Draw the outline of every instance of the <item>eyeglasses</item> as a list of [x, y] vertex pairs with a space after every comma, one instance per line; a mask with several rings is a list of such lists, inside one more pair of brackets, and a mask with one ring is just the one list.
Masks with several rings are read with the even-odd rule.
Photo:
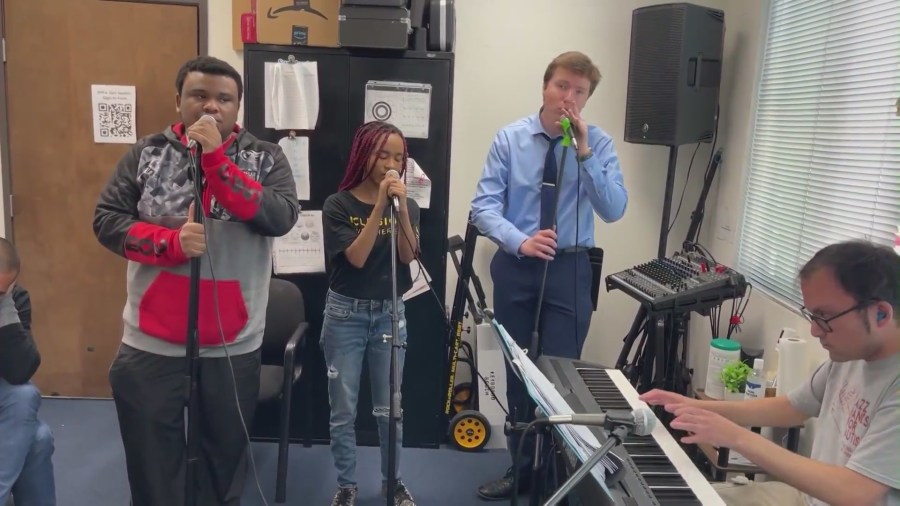
[[830, 322], [847, 314], [856, 311], [864, 309], [877, 302], [877, 300], [867, 300], [837, 314], [828, 318], [825, 318], [812, 312], [804, 306], [800, 307], [801, 314], [809, 321], [817, 324], [824, 332], [829, 333], [833, 331]]

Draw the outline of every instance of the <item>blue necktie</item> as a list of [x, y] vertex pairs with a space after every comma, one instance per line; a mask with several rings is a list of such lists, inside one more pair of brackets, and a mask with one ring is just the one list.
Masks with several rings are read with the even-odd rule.
[[554, 210], [557, 204], [557, 172], [558, 174], [557, 161], [555, 155], [555, 147], [563, 137], [558, 137], [551, 140], [545, 133], [543, 136], [549, 140], [549, 147], [546, 153], [541, 191], [541, 207], [540, 230], [553, 228], [554, 222]]

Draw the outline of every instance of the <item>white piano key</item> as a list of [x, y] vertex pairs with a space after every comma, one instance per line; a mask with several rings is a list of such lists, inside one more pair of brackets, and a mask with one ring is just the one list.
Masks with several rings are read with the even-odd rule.
[[[725, 506], [724, 502], [706, 478], [697, 468], [684, 451], [667, 430], [661, 421], [657, 419], [655, 427], [651, 434], [654, 439], [702, 504], [706, 506]], [[636, 409], [640, 407], [649, 407], [646, 403], [640, 400], [637, 392], [620, 370], [614, 369], [605, 369], [608, 375], [628, 402], [632, 409]]]

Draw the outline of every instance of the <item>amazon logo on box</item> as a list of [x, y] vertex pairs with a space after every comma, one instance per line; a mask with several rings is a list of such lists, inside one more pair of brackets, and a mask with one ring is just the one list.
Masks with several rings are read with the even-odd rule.
[[[338, 18], [341, 0], [233, 0], [233, 15], [236, 19], [234, 43], [236, 49], [241, 50], [244, 42], [252, 42], [254, 38], [246, 33], [248, 25], [255, 25], [255, 41], [261, 44], [292, 45], [300, 45], [322, 47], [339, 47], [339, 23]], [[248, 14], [254, 18], [255, 23], [249, 23]]]

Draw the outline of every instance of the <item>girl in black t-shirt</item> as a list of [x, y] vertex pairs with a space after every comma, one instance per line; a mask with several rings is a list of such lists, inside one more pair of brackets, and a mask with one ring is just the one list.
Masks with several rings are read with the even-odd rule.
[[[392, 303], [390, 197], [397, 197], [399, 205], [394, 214], [397, 219], [397, 294], [407, 292], [412, 283], [407, 265], [416, 257], [418, 250], [417, 230], [420, 210], [414, 200], [406, 198], [406, 187], [400, 179], [387, 174], [392, 170], [402, 177], [408, 158], [404, 135], [395, 126], [382, 122], [370, 122], [360, 127], [355, 134], [345, 175], [338, 192], [327, 199], [323, 207], [324, 239], [329, 278], [329, 284], [320, 344], [324, 352], [329, 386], [331, 447], [338, 475], [338, 487], [332, 506], [354, 505], [357, 496], [355, 422], [361, 372], [364, 358], [368, 360], [374, 415], [378, 423], [383, 477], [382, 496], [386, 494], [390, 392], [390, 362], [392, 342]], [[396, 490], [392, 493], [396, 506], [414, 506], [413, 498], [401, 480], [398, 469]], [[405, 346], [407, 335], [403, 301], [398, 299], [399, 340]], [[402, 442], [402, 423], [398, 421], [396, 453], [398, 463]], [[400, 347], [398, 353], [401, 380], [405, 348]]]

